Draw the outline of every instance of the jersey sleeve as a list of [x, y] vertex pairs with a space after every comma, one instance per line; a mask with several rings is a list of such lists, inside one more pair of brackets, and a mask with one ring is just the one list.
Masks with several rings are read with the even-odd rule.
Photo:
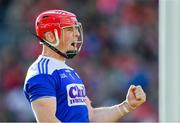
[[46, 75], [40, 74], [42, 75], [37, 75], [28, 80], [25, 86], [25, 92], [27, 96], [25, 96], [29, 98], [27, 99], [31, 102], [37, 99], [41, 98], [45, 97], [43, 98], [51, 96], [56, 97], [56, 90], [55, 81], [50, 75]]

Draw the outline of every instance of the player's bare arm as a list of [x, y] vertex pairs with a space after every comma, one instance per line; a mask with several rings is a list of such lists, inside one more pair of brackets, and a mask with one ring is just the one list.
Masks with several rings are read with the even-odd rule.
[[56, 118], [55, 114], [56, 112], [56, 98], [54, 97], [51, 97], [47, 98], [41, 98], [36, 100], [31, 103], [33, 111], [35, 115], [36, 119], [36, 121], [40, 123], [43, 122], [59, 122], [57, 123], [61, 122]]
[[124, 116], [130, 112], [134, 110], [144, 103], [146, 100], [146, 95], [141, 86], [137, 86], [131, 85], [128, 91], [126, 98], [126, 100], [121, 103], [120, 104], [109, 107], [93, 108], [89, 99], [87, 97], [86, 102], [88, 106], [90, 121], [97, 122], [112, 122], [117, 121], [122, 117]]

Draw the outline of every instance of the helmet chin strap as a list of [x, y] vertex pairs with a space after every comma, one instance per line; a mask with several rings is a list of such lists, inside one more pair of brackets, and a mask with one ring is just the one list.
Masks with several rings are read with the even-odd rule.
[[50, 43], [47, 41], [41, 38], [35, 34], [33, 32], [33, 35], [39, 39], [41, 43], [42, 43], [58, 54], [61, 56], [62, 56], [68, 59], [71, 59], [79, 53], [76, 51], [68, 51], [65, 53], [62, 52], [58, 50], [55, 46], [59, 45], [60, 41], [58, 35], [57, 34], [59, 33], [56, 33], [57, 29], [55, 32], [55, 36], [57, 41], [55, 44]]

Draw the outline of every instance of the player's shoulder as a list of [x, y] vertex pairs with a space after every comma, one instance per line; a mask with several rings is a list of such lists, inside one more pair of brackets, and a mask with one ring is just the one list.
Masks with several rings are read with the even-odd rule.
[[61, 61], [58, 60], [51, 57], [44, 56], [40, 55], [37, 59], [29, 68], [26, 76], [26, 80], [27, 80], [33, 77], [33, 76], [40, 75], [44, 75], [42, 74], [46, 75], [49, 74], [47, 75], [52, 75], [52, 73], [56, 70], [64, 69], [68, 69], [73, 70], [72, 68], [65, 64], [65, 62]]

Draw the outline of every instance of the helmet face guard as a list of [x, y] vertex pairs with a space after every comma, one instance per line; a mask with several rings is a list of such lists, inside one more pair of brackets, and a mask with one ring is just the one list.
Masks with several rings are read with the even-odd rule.
[[[83, 34], [82, 27], [81, 23], [77, 23], [77, 24], [70, 26], [66, 26], [62, 28], [61, 29], [60, 47], [60, 51], [66, 54], [67, 57], [68, 55], [68, 58], [72, 58], [80, 52], [83, 42]], [[70, 36], [70, 38], [68, 41], [65, 34], [66, 33], [68, 32], [68, 34], [66, 35]], [[61, 49], [63, 49], [66, 51], [61, 51]]]
[[[75, 15], [72, 13], [62, 10], [50, 10], [42, 13], [37, 17], [36, 22], [36, 26], [35, 24], [37, 36], [40, 39], [41, 43], [45, 44], [47, 46], [60, 55], [66, 58], [72, 58], [80, 52], [83, 42], [83, 34], [82, 27], [81, 23], [78, 22]], [[45, 40], [43, 35], [44, 35], [45, 32], [47, 32], [50, 31], [54, 34], [56, 41], [55, 43], [51, 43]]]

